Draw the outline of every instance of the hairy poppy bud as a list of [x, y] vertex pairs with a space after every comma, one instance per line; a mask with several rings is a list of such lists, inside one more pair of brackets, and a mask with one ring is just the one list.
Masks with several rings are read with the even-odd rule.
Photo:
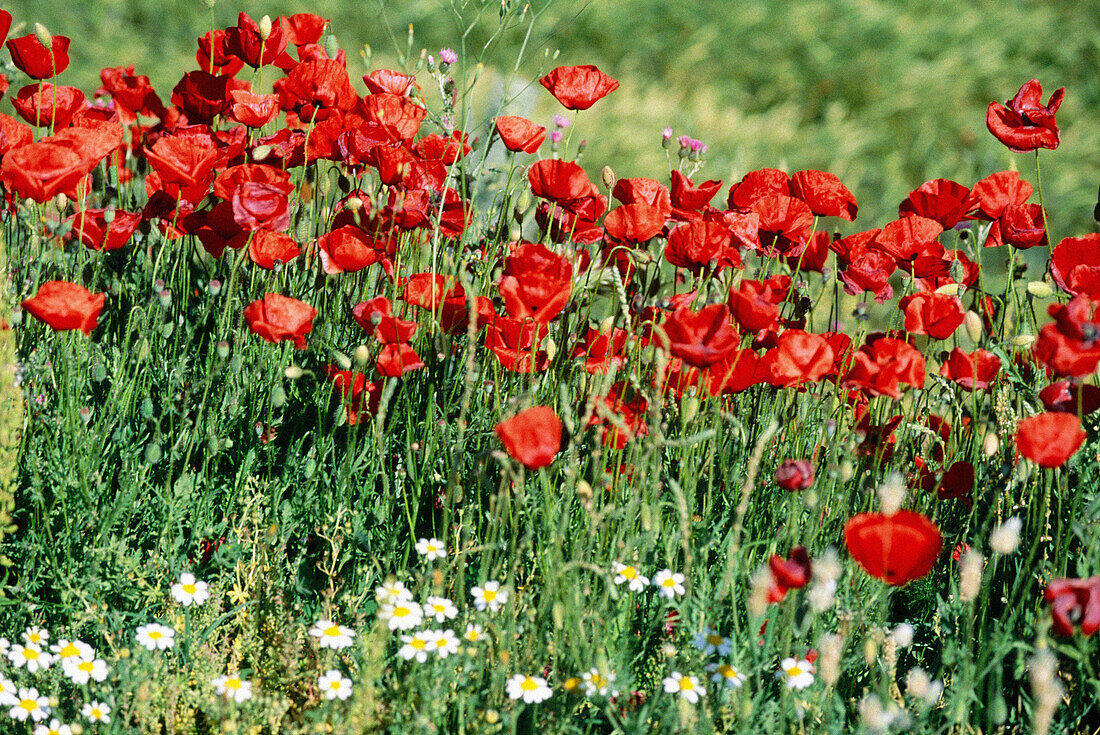
[[993, 457], [999, 451], [1000, 445], [999, 436], [994, 432], [990, 432], [983, 438], [982, 448], [983, 454], [987, 457]]
[[272, 21], [269, 15], [264, 15], [258, 22], [260, 38], [266, 41], [270, 37], [272, 30]]
[[284, 370], [284, 375], [287, 379], [294, 380], [300, 379], [304, 374], [304, 370], [299, 366], [295, 365], [291, 365]]
[[354, 350], [353, 357], [356, 363], [360, 366], [362, 366], [368, 363], [370, 359], [370, 350], [368, 346], [364, 344], [361, 344]]
[[977, 343], [981, 338], [983, 331], [983, 325], [979, 315], [971, 310], [966, 313], [964, 321], [965, 328], [968, 336], [973, 342]]
[[1032, 281], [1027, 284], [1027, 290], [1028, 294], [1036, 298], [1048, 298], [1053, 295], [1053, 290], [1050, 285], [1043, 281]]
[[53, 43], [53, 39], [47, 28], [42, 23], [36, 23], [34, 29], [36, 38], [39, 42], [47, 51], [52, 50]]
[[603, 184], [609, 191], [614, 188], [616, 181], [616, 176], [613, 169], [609, 165], [605, 165], [602, 170], [601, 175]]
[[340, 50], [338, 42], [334, 35], [330, 35], [325, 38], [324, 47], [326, 55], [331, 59], [335, 59], [339, 53]]

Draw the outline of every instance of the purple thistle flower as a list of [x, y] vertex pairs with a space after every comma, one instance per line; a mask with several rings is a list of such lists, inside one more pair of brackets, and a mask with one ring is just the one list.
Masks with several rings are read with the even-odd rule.
[[450, 48], [444, 48], [440, 50], [439, 55], [441, 63], [448, 64], [453, 64], [457, 62], [457, 56], [454, 50]]

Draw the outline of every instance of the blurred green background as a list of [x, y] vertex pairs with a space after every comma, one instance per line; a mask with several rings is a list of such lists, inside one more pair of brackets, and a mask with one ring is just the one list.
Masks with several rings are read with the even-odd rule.
[[[486, 66], [479, 80], [480, 122], [497, 113], [504, 90], [521, 92], [508, 109], [546, 123], [561, 107], [533, 80], [555, 65], [593, 63], [622, 82], [619, 90], [580, 116], [571, 141], [588, 140], [583, 160], [593, 177], [607, 163], [620, 175], [664, 177], [665, 155], [658, 144], [663, 126], [702, 139], [710, 148], [703, 177], [732, 181], [756, 167], [819, 168], [838, 174], [860, 200], [859, 227], [872, 227], [896, 216], [897, 203], [926, 179], [947, 176], [967, 185], [992, 172], [1015, 166], [1034, 184], [1034, 156], [1010, 153], [984, 129], [987, 103], [1009, 99], [1032, 76], [1044, 84], [1044, 97], [1061, 85], [1068, 90], [1058, 118], [1064, 137], [1059, 150], [1041, 152], [1044, 191], [1054, 240], [1095, 230], [1091, 215], [1100, 183], [1100, 0], [1073, 2], [958, 2], [954, 0], [802, 0], [798, 2], [703, 0], [676, 3], [663, 0], [534, 0], [528, 17], [539, 11], [517, 70], [515, 61], [528, 33], [527, 23], [503, 31], [483, 57]], [[210, 29], [210, 12], [201, 0], [20, 0], [5, 4], [28, 33], [36, 21], [73, 39], [72, 66], [63, 79], [90, 92], [98, 85], [98, 68], [132, 63], [150, 77], [166, 102], [181, 73], [194, 67], [195, 38]], [[359, 77], [368, 70], [359, 52], [365, 43], [373, 47], [372, 67], [395, 65], [406, 46], [408, 23], [414, 25], [412, 64], [422, 48], [460, 47], [465, 32], [469, 79], [477, 50], [498, 30], [501, 10], [513, 0], [412, 0], [405, 2], [319, 0], [218, 0], [212, 12], [218, 27], [234, 24], [239, 10], [254, 16], [313, 11], [330, 19], [360, 93]], [[419, 79], [432, 100], [431, 79], [422, 71]]]

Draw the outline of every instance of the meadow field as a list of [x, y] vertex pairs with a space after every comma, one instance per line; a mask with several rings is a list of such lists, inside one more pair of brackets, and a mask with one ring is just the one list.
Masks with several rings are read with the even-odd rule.
[[698, 3], [338, 2], [40, 2], [4, 6], [0, 145], [0, 587], [0, 732], [57, 733], [1100, 733], [1100, 385], [1100, 96], [1098, 3]]

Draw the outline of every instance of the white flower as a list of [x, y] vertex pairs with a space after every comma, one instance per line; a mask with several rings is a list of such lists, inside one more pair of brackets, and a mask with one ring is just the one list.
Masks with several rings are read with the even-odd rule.
[[419, 631], [411, 635], [401, 635], [401, 639], [404, 645], [399, 649], [398, 654], [401, 658], [408, 660], [415, 659], [422, 663], [426, 661], [428, 654], [431, 650], [430, 646], [434, 641], [435, 631]]
[[64, 659], [62, 665], [63, 673], [76, 684], [86, 684], [90, 679], [101, 683], [107, 678], [108, 668], [103, 659], [82, 660], [74, 658]]
[[172, 586], [171, 591], [172, 596], [176, 601], [185, 606], [195, 605], [200, 607], [209, 597], [207, 582], [197, 581], [192, 573], [183, 573], [180, 577], [180, 581]]
[[668, 569], [665, 569], [658, 572], [653, 579], [653, 585], [659, 587], [659, 594], [667, 598], [671, 599], [678, 595], [684, 594], [685, 590], [683, 583], [685, 578], [683, 574], [679, 573], [675, 573]]
[[21, 721], [26, 721], [28, 717], [37, 722], [46, 718], [50, 710], [49, 701], [47, 697], [39, 695], [35, 687], [19, 689], [16, 702], [9, 711], [10, 717]]
[[419, 626], [423, 619], [423, 610], [418, 603], [407, 600], [385, 605], [379, 610], [379, 618], [387, 623], [390, 630], [408, 630]]
[[435, 634], [429, 645], [442, 659], [458, 652], [459, 641], [452, 629], [447, 629], [442, 631], [431, 631]]
[[475, 643], [482, 639], [484, 634], [482, 626], [478, 624], [468, 624], [463, 636], [469, 643]]
[[705, 688], [699, 681], [698, 677], [690, 675], [686, 676], [677, 671], [673, 671], [670, 676], [663, 680], [663, 687], [665, 692], [670, 693], [679, 693], [683, 698], [692, 703], [696, 703], [701, 696], [705, 696], [706, 692]]
[[174, 645], [175, 630], [170, 627], [155, 623], [144, 626], [141, 626], [136, 629], [136, 638], [139, 644], [150, 650], [166, 650], [172, 648]]
[[477, 609], [483, 611], [487, 609], [491, 612], [497, 612], [501, 606], [507, 602], [509, 595], [507, 591], [500, 589], [500, 583], [496, 581], [491, 580], [484, 583], [484, 587], [473, 587], [471, 591]]
[[731, 639], [723, 636], [713, 629], [707, 628], [697, 633], [693, 639], [693, 643], [697, 649], [707, 654], [712, 654], [716, 653], [721, 656], [728, 656], [732, 651], [732, 644]]
[[989, 539], [990, 548], [996, 553], [1004, 555], [1013, 553], [1019, 546], [1022, 527], [1021, 518], [1013, 516], [997, 526], [991, 533]]
[[591, 697], [598, 695], [605, 697], [618, 697], [619, 691], [612, 686], [616, 678], [614, 672], [609, 672], [605, 675], [601, 674], [597, 668], [593, 667], [582, 675], [582, 679], [585, 689], [586, 696]]
[[320, 620], [308, 631], [311, 636], [318, 638], [318, 643], [321, 648], [327, 648], [338, 650], [350, 647], [353, 643], [354, 631], [350, 628], [336, 624], [329, 620]]
[[507, 692], [509, 697], [514, 700], [522, 699], [525, 703], [532, 704], [544, 701], [552, 696], [552, 691], [543, 677], [533, 677], [521, 674], [516, 674], [507, 681]]
[[712, 663], [707, 666], [706, 670], [711, 673], [711, 681], [718, 684], [725, 683], [730, 689], [737, 689], [742, 687], [747, 677], [735, 667], [725, 663]]
[[908, 623], [899, 623], [891, 633], [891, 637], [900, 648], [907, 648], [912, 644], [915, 631], [913, 626]]
[[93, 702], [84, 704], [81, 713], [92, 722], [97, 722], [110, 723], [110, 716], [111, 708], [107, 705], [94, 700]]
[[0, 636], [0, 655], [6, 656], [9, 649], [10, 651], [11, 644], [9, 640]]
[[331, 669], [319, 678], [318, 685], [320, 689], [328, 700], [338, 699], [345, 700], [350, 697], [352, 690], [352, 681], [348, 678], [343, 676], [339, 670]]
[[616, 585], [621, 585], [625, 583], [629, 583], [629, 589], [635, 592], [639, 592], [649, 585], [649, 579], [641, 575], [633, 565], [625, 565], [617, 561], [612, 563], [612, 570], [616, 575], [614, 581]]
[[44, 724], [39, 725], [33, 730], [34, 735], [72, 735], [72, 730], [70, 725], [61, 723], [57, 718], [53, 718], [48, 725]]
[[26, 644], [33, 644], [39, 646], [40, 648], [44, 647], [50, 636], [49, 631], [37, 626], [30, 626], [22, 634], [22, 638]]
[[413, 599], [413, 595], [402, 582], [394, 580], [385, 583], [376, 589], [375, 594], [376, 600], [381, 606], [397, 604], [398, 602], [409, 601]]
[[5, 706], [13, 706], [19, 703], [18, 695], [18, 691], [15, 685], [10, 679], [0, 676], [0, 705]]
[[26, 645], [16, 644], [10, 648], [7, 655], [10, 661], [18, 668], [26, 667], [30, 673], [36, 673], [39, 669], [46, 670], [53, 662], [53, 656], [47, 652], [43, 652], [38, 644], [30, 643]]
[[456, 607], [450, 599], [443, 597], [429, 596], [423, 608], [424, 612], [427, 617], [434, 617], [437, 622], [444, 622], [448, 619], [452, 619], [456, 617], [458, 612]]
[[417, 541], [415, 547], [418, 553], [426, 557], [429, 562], [439, 559], [445, 558], [447, 552], [443, 542], [435, 538], [428, 539], [422, 538]]
[[56, 655], [56, 659], [63, 664], [69, 659], [78, 660], [89, 660], [95, 658], [95, 653], [93, 648], [88, 644], [79, 640], [68, 641], [62, 638], [59, 642], [51, 646], [50, 650]]
[[813, 670], [813, 665], [805, 659], [796, 659], [792, 657], [784, 659], [781, 663], [781, 670], [776, 673], [778, 677], [785, 678], [785, 682], [788, 689], [804, 689], [810, 686], [814, 681]]
[[217, 694], [222, 695], [238, 703], [242, 703], [252, 697], [252, 683], [245, 679], [240, 678], [236, 673], [232, 675], [224, 675], [216, 678], [211, 681], [216, 690]]

